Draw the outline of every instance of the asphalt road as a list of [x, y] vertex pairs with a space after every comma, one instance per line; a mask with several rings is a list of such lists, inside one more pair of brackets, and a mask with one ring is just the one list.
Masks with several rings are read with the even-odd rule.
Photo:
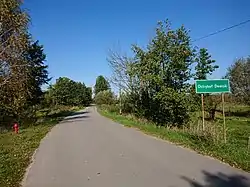
[[85, 112], [81, 112], [77, 115], [71, 116], [53, 128], [51, 132], [45, 137], [35, 155], [33, 164], [31, 165], [23, 182], [23, 187], [126, 187], [250, 187], [250, 174], [233, 168], [214, 159], [200, 155], [194, 152], [157, 139], [144, 134], [134, 129], [124, 127], [101, 116], [96, 112], [95, 108], [90, 108]]

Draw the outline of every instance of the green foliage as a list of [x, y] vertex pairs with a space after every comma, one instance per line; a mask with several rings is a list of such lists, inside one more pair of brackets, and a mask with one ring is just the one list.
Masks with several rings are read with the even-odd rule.
[[87, 106], [91, 104], [92, 102], [92, 88], [91, 87], [87, 87], [85, 90], [85, 105], [87, 105]]
[[244, 58], [236, 60], [232, 66], [228, 68], [228, 71], [226, 77], [231, 80], [230, 81], [231, 89], [234, 96], [242, 103], [250, 105], [250, 57], [246, 58]]
[[99, 94], [98, 93], [102, 91], [109, 90], [110, 88], [110, 86], [107, 80], [101, 75], [97, 77], [95, 87], [95, 95]]
[[190, 96], [185, 93], [179, 93], [175, 91], [176, 90], [170, 88], [166, 88], [166, 89], [158, 93], [155, 98], [156, 103], [159, 103], [158, 108], [159, 106], [159, 109], [155, 111], [155, 117], [157, 118], [152, 120], [158, 122], [160, 122], [158, 123], [169, 125], [179, 126], [188, 122], [190, 118], [191, 107], [190, 100], [187, 98]]
[[114, 94], [109, 90], [104, 90], [106, 91], [101, 91], [96, 95], [94, 101], [95, 99], [95, 104], [100, 105], [106, 104], [109, 105], [115, 104], [116, 100]]
[[141, 80], [144, 87], [149, 84], [150, 88], [154, 86], [154, 91], [158, 91], [161, 86], [173, 88], [175, 90], [181, 90], [185, 89], [187, 85], [187, 81], [191, 79], [191, 71], [190, 66], [193, 62], [194, 51], [191, 46], [190, 42], [190, 38], [188, 35], [188, 31], [182, 26], [176, 30], [171, 30], [170, 24], [167, 19], [166, 23], [159, 22], [158, 26], [156, 30], [156, 35], [148, 45], [146, 51], [137, 46], [133, 45], [133, 51], [135, 52], [135, 56], [137, 63], [136, 67], [137, 77]]
[[216, 60], [211, 60], [211, 55], [209, 55], [208, 50], [204, 48], [201, 48], [195, 60], [197, 63], [196, 67], [195, 68], [196, 72], [195, 79], [201, 80], [206, 79], [207, 79], [207, 75], [210, 74], [210, 75], [219, 67], [218, 65], [214, 65], [215, 61]]
[[57, 79], [55, 84], [50, 86], [45, 95], [45, 98], [47, 105], [56, 105], [75, 106], [85, 106], [90, 104], [91, 103], [92, 93], [91, 89], [86, 87], [84, 83], [76, 82], [66, 77], [59, 77], [61, 78]]
[[46, 56], [43, 51], [43, 46], [40, 45], [38, 41], [34, 42], [31, 41], [31, 36], [28, 31], [29, 17], [26, 11], [22, 7], [22, 1], [18, 0], [1, 0], [0, 7], [0, 61], [0, 128], [3, 126], [9, 128], [13, 122], [17, 121], [20, 123], [24, 123], [27, 121], [35, 121], [35, 111], [37, 110], [37, 106], [43, 98], [43, 93], [40, 87], [44, 84], [47, 84], [50, 79], [48, 77], [47, 66], [45, 63]]
[[24, 110], [27, 104], [26, 102], [29, 96], [29, 91], [28, 78], [29, 80], [27, 61], [24, 54], [27, 52], [29, 44], [29, 39], [28, 28], [29, 18], [27, 14], [21, 7], [22, 3], [18, 0], [1, 0], [0, 7], [0, 49], [0, 109], [0, 126], [7, 125], [14, 119], [17, 119]]
[[103, 105], [99, 105], [98, 108], [104, 111], [110, 112], [113, 113], [117, 113], [118, 115], [119, 112], [119, 108], [120, 110], [119, 105], [115, 104], [110, 104], [112, 105], [108, 104], [101, 104]]
[[222, 100], [221, 95], [207, 95], [204, 97], [204, 101], [205, 105], [204, 103], [205, 107], [204, 105], [206, 111], [209, 113], [209, 117], [211, 120], [215, 120], [215, 117], [216, 111], [218, 107]]
[[42, 99], [43, 93], [41, 86], [48, 83], [51, 79], [48, 74], [48, 65], [45, 65], [46, 56], [44, 53], [43, 46], [39, 44], [39, 40], [35, 42], [30, 44], [29, 48], [26, 55], [26, 58], [29, 63], [29, 97], [28, 101], [30, 105], [35, 105], [40, 103]]
[[[40, 87], [44, 84], [47, 84], [50, 79], [48, 76], [48, 72], [47, 70], [48, 66], [45, 63], [46, 56], [43, 51], [43, 47], [37, 41], [33, 43], [30, 41], [26, 51], [23, 51], [23, 59], [25, 63], [25, 74], [23, 74], [26, 80], [21, 80], [16, 82], [10, 77], [8, 84], [1, 85], [0, 105], [1, 107], [1, 117], [0, 115], [1, 126], [9, 126], [15, 121], [24, 123], [28, 121], [35, 121], [35, 113], [37, 106], [43, 99], [43, 93]], [[22, 71], [22, 68], [19, 70]], [[21, 82], [25, 81], [25, 83]]]
[[130, 75], [130, 89], [127, 93], [126, 99], [129, 103], [126, 103], [126, 112], [130, 109], [138, 116], [146, 118], [160, 124], [183, 125], [189, 118], [189, 104], [185, 101], [187, 90], [189, 87], [188, 81], [192, 78], [191, 69], [191, 65], [194, 60], [194, 50], [191, 46], [188, 31], [182, 26], [175, 30], [172, 29], [168, 20], [163, 23], [160, 21], [156, 30], [156, 35], [147, 46], [147, 50], [144, 50], [138, 46], [134, 45], [133, 50], [135, 56], [126, 72]]
[[[118, 88], [122, 88], [124, 92], [121, 97], [121, 109], [123, 113], [132, 113], [139, 117], [142, 117], [162, 125], [173, 125], [178, 126], [185, 125], [190, 118], [190, 112], [199, 109], [200, 101], [200, 96], [195, 94], [194, 85], [190, 85], [190, 80], [194, 79], [206, 79], [208, 74], [211, 74], [218, 66], [214, 65], [215, 61], [211, 59], [211, 55], [209, 55], [208, 50], [203, 48], [197, 53], [195, 49], [191, 44], [191, 40], [189, 36], [189, 32], [182, 26], [176, 29], [172, 29], [170, 23], [167, 19], [166, 21], [158, 23], [154, 36], [145, 49], [135, 45], [131, 46], [135, 56], [131, 58], [112, 51], [109, 55], [108, 61], [113, 73], [111, 79]], [[195, 74], [191, 73], [193, 63], [197, 63], [195, 70]], [[214, 105], [209, 108], [216, 107]], [[211, 105], [213, 102], [209, 102]]]

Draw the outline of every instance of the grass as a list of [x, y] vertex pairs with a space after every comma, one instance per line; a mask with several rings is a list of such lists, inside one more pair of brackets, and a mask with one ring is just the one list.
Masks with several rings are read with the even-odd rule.
[[25, 129], [20, 130], [20, 134], [15, 134], [11, 132], [0, 134], [0, 148], [1, 146], [0, 155], [0, 187], [16, 187], [22, 179], [25, 172], [25, 169], [28, 165], [31, 157], [35, 149], [38, 147], [41, 140], [49, 131], [53, 125], [49, 124], [49, 125], [32, 126]]
[[[231, 117], [227, 119], [228, 136], [228, 140], [227, 144], [215, 142], [213, 140], [203, 136], [197, 136], [197, 134], [188, 132], [189, 131], [178, 129], [172, 129], [161, 127], [159, 127], [152, 123], [139, 120], [133, 117], [120, 115], [116, 113], [105, 110], [99, 109], [99, 113], [106, 117], [107, 117], [128, 127], [136, 128], [142, 131], [147, 134], [163, 139], [167, 140], [179, 145], [190, 148], [201, 154], [208, 155], [214, 157], [235, 167], [240, 168], [246, 171], [250, 172], [250, 151], [247, 147], [248, 136], [250, 136], [250, 119], [246, 120], [245, 119], [241, 120], [235, 117]], [[223, 120], [219, 119], [219, 127], [221, 124]]]
[[65, 116], [70, 115], [75, 111], [81, 108], [60, 108], [49, 111], [45, 110], [39, 111], [37, 115], [39, 116], [38, 124], [31, 124], [20, 129], [19, 135], [12, 132], [8, 132], [0, 133], [0, 187], [16, 187], [20, 186], [20, 183], [25, 173], [25, 171], [30, 162], [31, 157], [39, 145], [42, 138], [50, 131], [52, 127], [65, 117]]

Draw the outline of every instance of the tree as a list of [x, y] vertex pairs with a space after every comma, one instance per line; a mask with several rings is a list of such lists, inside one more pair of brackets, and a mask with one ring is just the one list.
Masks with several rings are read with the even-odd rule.
[[22, 2], [18, 0], [1, 0], [0, 7], [0, 89], [0, 95], [1, 121], [8, 123], [12, 123], [5, 120], [10, 117], [11, 120], [20, 120], [20, 116], [24, 111], [26, 106], [26, 102], [29, 96], [28, 73], [28, 63], [25, 57], [25, 53], [27, 52], [29, 44], [29, 38], [28, 29], [29, 17], [27, 13], [21, 8]]
[[30, 93], [29, 102], [32, 104], [39, 104], [41, 100], [43, 95], [43, 90], [42, 92], [41, 86], [48, 83], [51, 79], [48, 74], [48, 67], [49, 66], [45, 65], [46, 56], [44, 52], [43, 47], [42, 45], [39, 45], [39, 40], [35, 42], [30, 44], [29, 48], [26, 55], [27, 61], [29, 65], [28, 64], [29, 76], [29, 87], [30, 85], [29, 92]]
[[111, 68], [112, 74], [110, 80], [110, 82], [118, 88], [123, 90], [123, 91], [127, 92], [131, 91], [133, 84], [132, 82], [133, 80], [131, 76], [131, 69], [134, 63], [134, 59], [129, 57], [125, 55], [123, 55], [119, 52], [118, 51], [110, 50], [108, 56], [107, 60], [110, 68]]
[[47, 101], [48, 102], [54, 105], [74, 106], [85, 106], [89, 104], [90, 104], [91, 100], [90, 101], [91, 95], [91, 90], [85, 86], [85, 84], [80, 82], [76, 82], [66, 77], [59, 77], [59, 79], [57, 79], [55, 84], [50, 86], [47, 91], [45, 97]]
[[189, 105], [184, 101], [181, 107], [175, 107], [188, 97], [185, 93], [189, 85], [188, 80], [192, 78], [190, 65], [193, 63], [194, 54], [194, 50], [191, 46], [188, 31], [183, 26], [173, 31], [169, 22], [167, 19], [165, 22], [159, 22], [156, 31], [156, 35], [147, 46], [146, 51], [135, 45], [132, 47], [135, 54], [135, 64], [132, 66], [134, 70], [132, 74], [137, 83], [139, 83], [137, 90], [140, 92], [136, 104], [140, 114], [141, 115], [160, 124], [176, 124], [180, 125], [184, 124], [184, 120], [177, 120], [187, 118], [189, 112]]
[[86, 105], [90, 105], [92, 102], [92, 88], [91, 87], [87, 87], [85, 92], [86, 92], [85, 96], [86, 96], [85, 100], [86, 98]]
[[242, 58], [235, 61], [228, 69], [226, 76], [230, 81], [230, 84], [233, 95], [241, 102], [250, 105], [250, 57], [246, 57], [248, 58]]
[[29, 18], [26, 12], [21, 9], [22, 2], [19, 0], [1, 0], [0, 7], [0, 71], [1, 73], [0, 86], [11, 83], [21, 82], [25, 77], [26, 70], [27, 64], [25, 60], [23, 55], [27, 50], [29, 42], [29, 38], [28, 29]]
[[207, 75], [210, 74], [210, 75], [219, 67], [218, 65], [214, 65], [215, 62], [216, 61], [211, 59], [211, 55], [209, 55], [208, 50], [204, 48], [201, 48], [195, 60], [197, 63], [196, 67], [195, 68], [196, 72], [195, 79], [201, 80], [206, 79], [207, 79]]
[[95, 103], [98, 105], [106, 104], [109, 105], [115, 104], [115, 98], [113, 93], [109, 90], [106, 90], [102, 91], [98, 92], [98, 93], [95, 97]]
[[99, 94], [98, 93], [102, 91], [109, 90], [110, 88], [110, 86], [107, 80], [101, 75], [97, 77], [95, 87], [95, 95]]
[[[196, 67], [195, 68], [196, 72], [195, 75], [195, 79], [200, 80], [208, 79], [207, 78], [207, 76], [212, 74], [219, 66], [218, 65], [214, 65], [215, 62], [216, 61], [211, 59], [211, 55], [209, 54], [207, 49], [203, 48], [202, 47], [199, 51], [195, 60], [197, 63]], [[210, 118], [214, 120], [215, 119], [215, 115], [216, 109], [219, 103], [220, 103], [220, 99], [218, 100], [219, 99], [215, 96], [209, 96], [209, 94], [206, 94], [205, 101], [205, 107], [208, 112], [209, 112]]]

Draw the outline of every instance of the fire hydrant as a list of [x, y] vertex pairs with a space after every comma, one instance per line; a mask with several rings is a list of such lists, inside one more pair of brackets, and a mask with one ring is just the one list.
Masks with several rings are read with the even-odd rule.
[[19, 128], [19, 127], [18, 123], [15, 123], [13, 127], [15, 133], [18, 134]]

